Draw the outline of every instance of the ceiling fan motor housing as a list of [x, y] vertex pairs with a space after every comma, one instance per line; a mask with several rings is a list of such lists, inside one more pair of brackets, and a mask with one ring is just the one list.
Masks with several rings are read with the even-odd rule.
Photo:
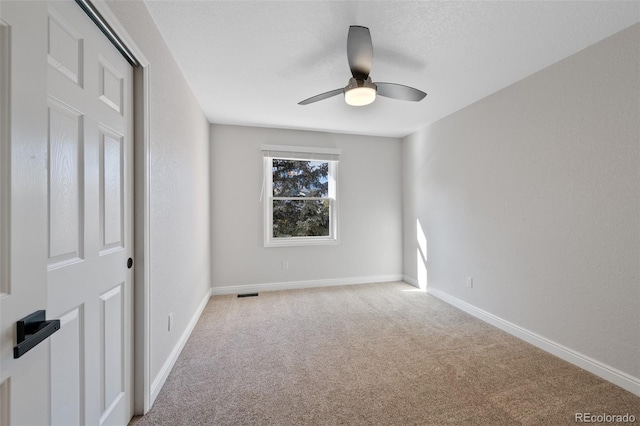
[[366, 80], [365, 80], [358, 78], [357, 79], [352, 77], [351, 79], [350, 77], [348, 84], [345, 88], [345, 92], [346, 92], [352, 89], [360, 87], [365, 87], [370, 88], [374, 90], [377, 90], [377, 86], [373, 83], [370, 77], [367, 77]]

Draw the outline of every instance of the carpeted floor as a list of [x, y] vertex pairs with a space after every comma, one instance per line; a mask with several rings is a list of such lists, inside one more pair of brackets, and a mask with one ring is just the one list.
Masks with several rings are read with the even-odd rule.
[[403, 283], [386, 283], [260, 293], [258, 297], [217, 296], [211, 299], [150, 412], [131, 421], [135, 425], [326, 425], [553, 425], [574, 424], [575, 413], [610, 414], [632, 414], [640, 424], [640, 398], [587, 372], [544, 352]]

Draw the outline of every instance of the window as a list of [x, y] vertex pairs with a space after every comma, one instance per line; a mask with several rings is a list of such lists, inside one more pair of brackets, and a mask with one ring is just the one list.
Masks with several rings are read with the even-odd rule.
[[334, 149], [266, 145], [262, 147], [264, 159], [264, 207], [265, 229], [264, 242], [265, 247], [312, 245], [337, 244], [337, 166], [340, 150]]

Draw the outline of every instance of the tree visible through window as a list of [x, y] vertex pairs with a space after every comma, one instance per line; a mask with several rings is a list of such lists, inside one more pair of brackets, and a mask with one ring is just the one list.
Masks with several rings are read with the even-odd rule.
[[302, 152], [293, 151], [294, 147], [274, 146], [263, 146], [265, 165], [265, 246], [311, 245], [320, 244], [337, 244], [337, 209], [336, 188], [338, 149], [317, 149], [321, 152], [310, 151], [310, 148], [295, 148]]
[[316, 161], [300, 161], [280, 159], [272, 159], [273, 218], [273, 237], [278, 238], [310, 236], [330, 236], [330, 201], [328, 195], [328, 181], [329, 163]]

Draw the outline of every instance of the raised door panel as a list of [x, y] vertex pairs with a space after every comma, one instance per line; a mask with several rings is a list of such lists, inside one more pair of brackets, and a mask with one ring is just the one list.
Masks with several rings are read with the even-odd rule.
[[0, 384], [0, 426], [9, 426], [10, 414], [10, 398], [9, 400], [10, 392], [10, 379], [7, 379]]
[[101, 127], [100, 132], [100, 191], [101, 197], [100, 201], [101, 229], [101, 251], [116, 249], [123, 247], [123, 241], [124, 231], [123, 227], [124, 205], [123, 146], [124, 137], [105, 127]]
[[99, 70], [98, 74], [99, 80], [99, 99], [102, 101], [118, 113], [122, 114], [123, 110], [124, 84], [124, 77], [104, 58], [100, 56], [99, 63]]
[[102, 349], [101, 370], [103, 374], [102, 379], [102, 410], [101, 423], [108, 417], [124, 395], [125, 388], [124, 351], [125, 344], [124, 339], [124, 300], [122, 291], [124, 283], [121, 283], [100, 296], [102, 303], [101, 311]]
[[51, 424], [63, 426], [73, 424], [81, 425], [84, 421], [84, 387], [85, 383], [84, 370], [84, 325], [83, 306], [78, 306], [60, 317], [61, 329], [51, 337], [51, 363], [54, 368], [51, 369], [51, 387], [56, 390], [51, 396]]
[[54, 99], [49, 99], [48, 170], [48, 183], [49, 251], [49, 267], [53, 268], [80, 260], [83, 256], [83, 224], [84, 220], [83, 199], [83, 148], [82, 144], [83, 124], [82, 116], [80, 112]]
[[51, 66], [77, 85], [83, 86], [83, 40], [75, 29], [58, 13], [54, 9], [49, 10], [48, 27], [48, 62]]

